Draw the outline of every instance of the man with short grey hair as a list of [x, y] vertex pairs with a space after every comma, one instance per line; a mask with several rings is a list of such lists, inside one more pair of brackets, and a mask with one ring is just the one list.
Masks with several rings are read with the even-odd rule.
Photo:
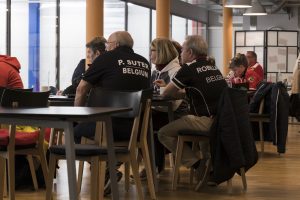
[[[176, 120], [161, 128], [158, 133], [158, 136], [161, 143], [175, 155], [176, 151], [179, 130], [202, 131], [209, 131], [213, 121], [213, 119], [217, 112], [217, 107], [222, 91], [227, 85], [219, 69], [207, 59], [207, 45], [201, 36], [194, 35], [192, 36], [187, 36], [185, 41], [182, 46], [182, 50], [181, 57], [183, 65], [167, 86], [162, 96], [184, 97], [187, 94], [189, 101], [189, 109], [190, 107], [189, 115], [184, 116]], [[182, 163], [187, 167], [193, 167], [198, 170], [200, 165], [200, 160], [188, 145], [185, 144], [182, 156]], [[201, 150], [205, 158], [209, 157], [207, 144], [201, 144]], [[157, 84], [165, 84], [158, 81]]]

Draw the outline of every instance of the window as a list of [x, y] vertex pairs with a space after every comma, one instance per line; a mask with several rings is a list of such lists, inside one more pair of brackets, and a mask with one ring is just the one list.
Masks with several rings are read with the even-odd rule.
[[105, 0], [104, 3], [104, 36], [107, 40], [109, 36], [112, 32], [119, 31], [125, 30], [125, 3], [119, 0]]
[[28, 74], [32, 72], [33, 71], [29, 71], [29, 35], [29, 4], [27, 0], [12, 0], [11, 3], [11, 56], [17, 57], [21, 65], [21, 67], [20, 74], [25, 88], [29, 87], [33, 87], [33, 85], [29, 85]]
[[0, 22], [1, 26], [0, 31], [0, 54], [6, 54], [6, 0], [0, 0]]
[[178, 17], [173, 15], [172, 18], [172, 39], [180, 43], [181, 45], [184, 41], [186, 36], [186, 19], [181, 17]]
[[56, 76], [56, 0], [41, 0], [40, 3], [40, 71], [39, 75], [40, 79], [40, 88], [43, 86], [55, 86], [56, 80], [55, 82]]
[[86, 40], [86, 0], [62, 0], [60, 6], [60, 89], [64, 89], [70, 85], [73, 72], [80, 60], [86, 57], [86, 52], [85, 48]]
[[150, 33], [149, 35], [150, 30], [149, 25], [150, 27], [150, 10], [147, 8], [139, 6], [133, 5], [135, 4], [128, 3], [128, 32], [131, 34], [134, 41], [134, 46], [133, 48], [135, 52], [143, 56], [147, 59], [149, 58], [149, 46], [150, 40], [149, 42]]

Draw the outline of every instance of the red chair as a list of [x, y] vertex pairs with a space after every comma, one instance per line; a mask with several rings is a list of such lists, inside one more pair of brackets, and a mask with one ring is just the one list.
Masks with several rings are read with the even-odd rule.
[[[0, 129], [0, 179], [1, 183], [0, 192], [0, 199], [3, 199], [3, 187], [5, 179], [5, 165], [7, 160], [8, 164], [9, 198], [11, 200], [15, 200], [15, 155], [26, 155], [28, 160], [32, 176], [35, 189], [38, 189], [38, 186], [34, 167], [33, 163], [32, 156], [37, 156], [40, 160], [43, 172], [44, 178], [46, 181], [48, 174], [48, 169], [44, 150], [43, 146], [44, 142], [45, 127], [36, 131], [28, 133], [28, 132], [16, 131], [16, 125], [9, 125], [9, 129]], [[49, 92], [32, 92], [8, 89], [4, 89], [0, 101], [0, 105], [3, 107], [23, 108], [44, 107], [48, 107], [48, 100]]]

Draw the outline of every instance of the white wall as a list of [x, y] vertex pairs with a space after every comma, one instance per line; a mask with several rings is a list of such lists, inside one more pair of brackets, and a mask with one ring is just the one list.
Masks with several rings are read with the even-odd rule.
[[28, 2], [26, 1], [12, 1], [11, 20], [11, 55], [18, 58], [19, 61], [21, 65], [21, 69], [20, 74], [25, 88], [31, 87], [32, 86], [28, 86], [28, 68], [29, 70], [28, 63], [28, 48], [29, 42], [28, 44], [29, 36], [29, 9]]

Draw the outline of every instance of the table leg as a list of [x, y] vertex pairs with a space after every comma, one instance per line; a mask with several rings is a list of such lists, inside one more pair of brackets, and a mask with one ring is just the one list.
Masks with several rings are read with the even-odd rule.
[[156, 193], [157, 191], [158, 193], [158, 183], [156, 173], [155, 155], [155, 153], [154, 138], [153, 123], [152, 119], [152, 115], [150, 112], [149, 128], [150, 134], [148, 134], [148, 141], [151, 141], [148, 143], [150, 150], [149, 152], [151, 160], [152, 161], [151, 164], [153, 176], [153, 180]]
[[78, 198], [76, 175], [75, 155], [74, 143], [74, 139], [73, 126], [72, 122], [67, 122], [67, 123], [64, 129], [65, 133], [65, 143], [66, 151], [67, 171], [68, 175], [69, 193], [69, 199], [73, 200], [77, 200]]
[[108, 116], [104, 119], [106, 130], [107, 145], [108, 157], [108, 161], [111, 184], [112, 198], [114, 200], [118, 200], [119, 198], [118, 187], [116, 175], [116, 157], [114, 149], [113, 133], [112, 126], [111, 118], [112, 117]]

